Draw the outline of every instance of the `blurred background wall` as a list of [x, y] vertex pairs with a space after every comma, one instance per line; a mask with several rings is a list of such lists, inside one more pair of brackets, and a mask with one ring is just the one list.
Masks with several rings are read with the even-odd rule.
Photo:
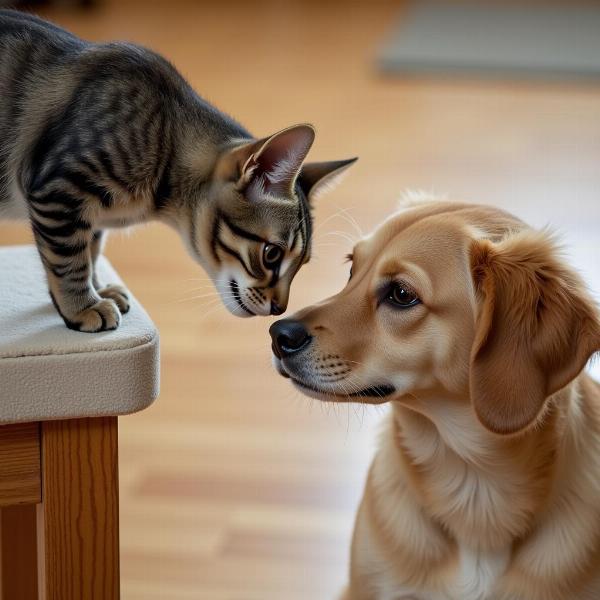
[[[480, 69], [388, 67], [381, 61], [391, 41], [405, 34], [422, 54], [444, 46], [428, 26], [440, 27], [439, 10], [429, 3], [416, 5], [431, 12], [424, 30], [404, 29], [415, 25], [415, 5], [397, 1], [303, 1], [205, 2], [189, 0], [98, 0], [87, 6], [66, 0], [35, 5], [32, 10], [90, 40], [127, 39], [155, 49], [171, 60], [201, 94], [261, 136], [296, 122], [311, 121], [318, 128], [312, 159], [361, 158], [337, 190], [322, 198], [316, 209], [315, 258], [300, 274], [292, 290], [291, 311], [339, 290], [348, 277], [343, 259], [362, 229], [365, 233], [391, 212], [404, 188], [422, 188], [454, 198], [503, 206], [539, 227], [548, 224], [563, 234], [568, 254], [599, 294], [598, 228], [600, 218], [600, 84], [592, 73], [579, 77]], [[110, 238], [106, 253], [158, 324], [162, 342], [162, 396], [149, 411], [121, 420], [122, 575], [124, 600], [297, 600], [333, 598], [345, 580], [350, 531], [383, 408], [324, 405], [301, 397], [271, 370], [267, 320], [235, 320], [210, 297], [206, 277], [188, 257], [175, 233], [157, 224]], [[577, 33], [578, 6], [573, 1], [550, 5], [540, 1], [533, 8], [541, 18], [560, 7], [566, 39], [583, 40]], [[0, 244], [28, 243], [31, 237], [25, 225], [0, 224]], [[560, 39], [543, 50], [562, 57]], [[461, 5], [464, 17], [454, 24], [462, 32], [470, 11]]]

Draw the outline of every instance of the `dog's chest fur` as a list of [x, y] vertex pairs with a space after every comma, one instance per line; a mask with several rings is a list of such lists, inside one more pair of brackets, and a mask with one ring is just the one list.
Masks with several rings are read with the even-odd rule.
[[[365, 561], [366, 570], [374, 573], [381, 568], [381, 559], [388, 564], [379, 580], [379, 600], [579, 600], [600, 597], [599, 581], [590, 576], [596, 570], [588, 562], [590, 554], [600, 542], [596, 528], [589, 525], [598, 519], [598, 486], [591, 486], [584, 473], [597, 472], [597, 439], [592, 445], [581, 441], [589, 437], [585, 424], [591, 420], [574, 400], [569, 416], [563, 414], [559, 422], [571, 422], [563, 431], [559, 461], [551, 438], [536, 437], [534, 448], [519, 445], [513, 455], [499, 452], [491, 440], [465, 421], [470, 418], [468, 412], [440, 407], [440, 412], [426, 419], [412, 411], [397, 409], [382, 437], [382, 444], [372, 467], [366, 497], [363, 521], [370, 544], [358, 544], [358, 560], [367, 548], [379, 566]], [[575, 455], [587, 468], [582, 471], [573, 469]], [[577, 595], [565, 595], [567, 589], [573, 590], [577, 586]], [[559, 589], [567, 581], [570, 588]], [[553, 478], [560, 486], [552, 485]]]
[[455, 580], [448, 583], [447, 597], [465, 600], [487, 600], [492, 598], [498, 582], [501, 577], [505, 572], [509, 563], [510, 555], [510, 548], [497, 551], [491, 551], [473, 550], [466, 546], [459, 546], [458, 553], [458, 567]]
[[[412, 599], [419, 600], [496, 600], [499, 583], [508, 568], [512, 544], [508, 533], [496, 531], [497, 539], [506, 538], [506, 543], [489, 547], [477, 547], [476, 535], [489, 529], [491, 523], [504, 522], [500, 517], [512, 513], [512, 519], [522, 520], [524, 508], [510, 496], [514, 486], [525, 484], [512, 474], [514, 481], [500, 469], [494, 476], [472, 465], [468, 466], [460, 456], [485, 452], [483, 441], [476, 436], [462, 435], [453, 450], [447, 447], [437, 431], [418, 417], [406, 429], [400, 440], [409, 448], [408, 455], [413, 467], [419, 471], [415, 482], [422, 490], [428, 513], [433, 515], [440, 526], [454, 534], [452, 537], [462, 541], [446, 541], [445, 562], [450, 563], [450, 569], [441, 569], [447, 573], [424, 596], [409, 586], [406, 590], [399, 588], [397, 581], [390, 579], [383, 584], [382, 597], [388, 600]], [[393, 475], [390, 470], [398, 468], [397, 450], [391, 436], [386, 436], [390, 443], [387, 458], [375, 466], [374, 479], [398, 477], [399, 470]], [[444, 414], [446, 434], [460, 426], [461, 414]], [[411, 518], [423, 518], [421, 510], [417, 509]], [[392, 529], [405, 531], [403, 523], [399, 522]], [[420, 502], [405, 496], [402, 501], [411, 501]], [[392, 454], [396, 455], [396, 460], [389, 460]], [[423, 554], [422, 559], [426, 562], [428, 557]], [[402, 545], [405, 540], [396, 539]], [[419, 547], [412, 549], [419, 553]]]
[[545, 487], [550, 456], [542, 456], [543, 449], [536, 449], [537, 459], [523, 458], [528, 452], [515, 452], [513, 456], [500, 454], [492, 438], [473, 423], [473, 415], [468, 407], [451, 405], [447, 402], [438, 402], [428, 401], [428, 419], [408, 409], [398, 413], [395, 438], [404, 457], [404, 465], [420, 494], [420, 502], [432, 517], [466, 547], [486, 549], [496, 553], [510, 547], [516, 536], [527, 527], [545, 499], [541, 492]]

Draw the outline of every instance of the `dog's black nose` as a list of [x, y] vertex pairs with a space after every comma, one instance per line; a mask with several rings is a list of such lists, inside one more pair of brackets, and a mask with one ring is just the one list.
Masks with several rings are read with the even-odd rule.
[[271, 315], [276, 315], [276, 316], [280, 315], [284, 313], [286, 308], [285, 306], [283, 307], [278, 304], [275, 300], [271, 300]]
[[288, 357], [304, 348], [310, 341], [311, 337], [305, 327], [301, 322], [290, 319], [283, 319], [274, 323], [269, 330], [272, 340], [272, 347], [275, 354], [280, 358]]

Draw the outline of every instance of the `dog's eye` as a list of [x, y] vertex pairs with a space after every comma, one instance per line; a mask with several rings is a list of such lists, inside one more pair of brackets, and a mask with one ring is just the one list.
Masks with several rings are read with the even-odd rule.
[[283, 251], [281, 247], [275, 244], [265, 244], [263, 250], [263, 261], [265, 268], [271, 269], [275, 268], [280, 262], [283, 257]]
[[353, 274], [353, 268], [351, 265], [349, 272], [349, 276], [348, 280], [349, 282], [352, 278]]
[[387, 298], [390, 303], [395, 306], [401, 308], [409, 308], [420, 303], [420, 300], [414, 291], [405, 284], [401, 283], [394, 283], [390, 289]]

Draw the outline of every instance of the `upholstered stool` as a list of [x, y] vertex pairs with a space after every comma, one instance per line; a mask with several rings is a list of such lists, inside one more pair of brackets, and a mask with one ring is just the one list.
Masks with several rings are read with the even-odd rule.
[[[142, 307], [132, 297], [130, 310], [116, 331], [93, 334], [76, 332], [67, 328], [51, 304], [41, 263], [34, 247], [0, 248], [0, 596], [3, 600], [112, 600], [119, 598], [118, 466], [117, 416], [145, 409], [158, 395], [158, 332]], [[102, 283], [116, 283], [120, 280], [106, 259], [101, 258], [98, 265]]]

